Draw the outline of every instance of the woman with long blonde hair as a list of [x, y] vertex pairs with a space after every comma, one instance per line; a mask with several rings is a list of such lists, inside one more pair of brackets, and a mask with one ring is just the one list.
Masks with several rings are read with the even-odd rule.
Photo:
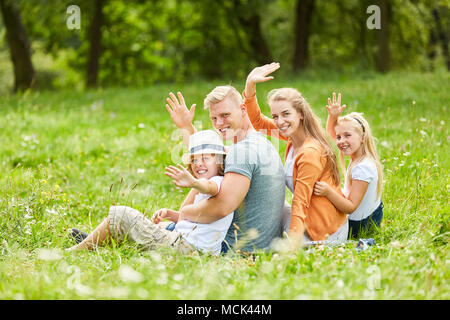
[[314, 195], [314, 185], [317, 180], [325, 181], [336, 193], [341, 193], [339, 171], [336, 157], [317, 116], [314, 113], [308, 103], [298, 90], [291, 88], [284, 88], [273, 90], [268, 94], [268, 102], [271, 109], [272, 119], [262, 115], [256, 98], [256, 83], [265, 82], [274, 78], [269, 75], [281, 66], [277, 63], [271, 63], [254, 69], [248, 74], [244, 95], [248, 115], [255, 129], [263, 131], [269, 135], [288, 141], [285, 157], [285, 180], [287, 186], [293, 194], [290, 222], [286, 226], [289, 238], [296, 246], [302, 241], [306, 244], [310, 241], [324, 241], [332, 243], [339, 243], [347, 240], [348, 230], [347, 216], [338, 209], [325, 197]]
[[350, 156], [351, 160], [347, 169], [344, 187], [344, 197], [336, 192], [323, 181], [317, 182], [314, 191], [316, 195], [326, 197], [341, 211], [349, 214], [349, 224], [351, 236], [355, 237], [359, 236], [362, 229], [375, 225], [379, 228], [383, 214], [383, 203], [381, 199], [383, 178], [383, 172], [370, 126], [361, 113], [353, 112], [347, 115], [340, 117], [346, 106], [341, 106], [341, 93], [337, 98], [334, 92], [333, 100], [329, 99], [327, 107], [328, 111], [327, 130], [329, 134], [338, 145], [342, 166], [344, 166], [344, 156]]

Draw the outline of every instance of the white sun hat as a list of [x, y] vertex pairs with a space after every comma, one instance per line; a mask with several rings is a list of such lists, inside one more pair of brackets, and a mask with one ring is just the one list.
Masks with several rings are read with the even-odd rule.
[[194, 133], [190, 136], [189, 141], [189, 149], [188, 153], [184, 154], [182, 158], [183, 163], [188, 164], [190, 163], [191, 157], [192, 155], [201, 154], [226, 154], [223, 142], [221, 138], [215, 131], [209, 130], [205, 130]]

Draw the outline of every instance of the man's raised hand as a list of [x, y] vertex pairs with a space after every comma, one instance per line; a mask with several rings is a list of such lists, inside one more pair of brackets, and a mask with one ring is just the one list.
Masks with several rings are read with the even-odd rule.
[[194, 103], [189, 110], [185, 103], [183, 95], [179, 92], [177, 93], [178, 99], [171, 91], [169, 94], [169, 98], [166, 99], [169, 104], [166, 104], [166, 108], [176, 126], [181, 129], [185, 129], [190, 131], [193, 127], [192, 123], [195, 113], [195, 109], [196, 105]]

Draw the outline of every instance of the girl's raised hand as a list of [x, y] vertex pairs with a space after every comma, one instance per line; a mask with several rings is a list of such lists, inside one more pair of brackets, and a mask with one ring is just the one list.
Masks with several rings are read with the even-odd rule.
[[336, 98], [336, 94], [337, 93], [333, 92], [332, 99], [328, 98], [328, 104], [326, 107], [328, 111], [329, 115], [334, 116], [338, 116], [343, 112], [346, 107], [346, 105], [342, 105], [341, 107], [341, 93], [339, 93], [337, 99]]
[[247, 78], [247, 82], [250, 83], [256, 83], [265, 82], [273, 79], [273, 76], [267, 76], [270, 74], [280, 68], [280, 64], [275, 62], [268, 64], [258, 67], [254, 68], [249, 74]]
[[192, 188], [196, 182], [196, 178], [193, 177], [186, 168], [185, 169], [182, 165], [178, 164], [177, 167], [173, 166], [170, 166], [165, 168], [166, 172], [164, 174], [169, 177], [173, 179], [174, 184], [179, 187], [188, 188]]
[[183, 129], [189, 128], [192, 124], [195, 113], [195, 109], [196, 105], [194, 103], [189, 110], [185, 103], [183, 95], [179, 92], [177, 93], [178, 99], [171, 91], [169, 94], [169, 98], [166, 98], [168, 104], [166, 104], [166, 108], [170, 115], [173, 121], [178, 128]]

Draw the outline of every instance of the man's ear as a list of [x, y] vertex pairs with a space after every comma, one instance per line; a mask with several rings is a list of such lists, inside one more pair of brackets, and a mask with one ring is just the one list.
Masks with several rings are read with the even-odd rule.
[[246, 114], [247, 116], [247, 108], [245, 104], [243, 104], [245, 103], [241, 104], [240, 109], [241, 107], [241, 111], [245, 117]]

